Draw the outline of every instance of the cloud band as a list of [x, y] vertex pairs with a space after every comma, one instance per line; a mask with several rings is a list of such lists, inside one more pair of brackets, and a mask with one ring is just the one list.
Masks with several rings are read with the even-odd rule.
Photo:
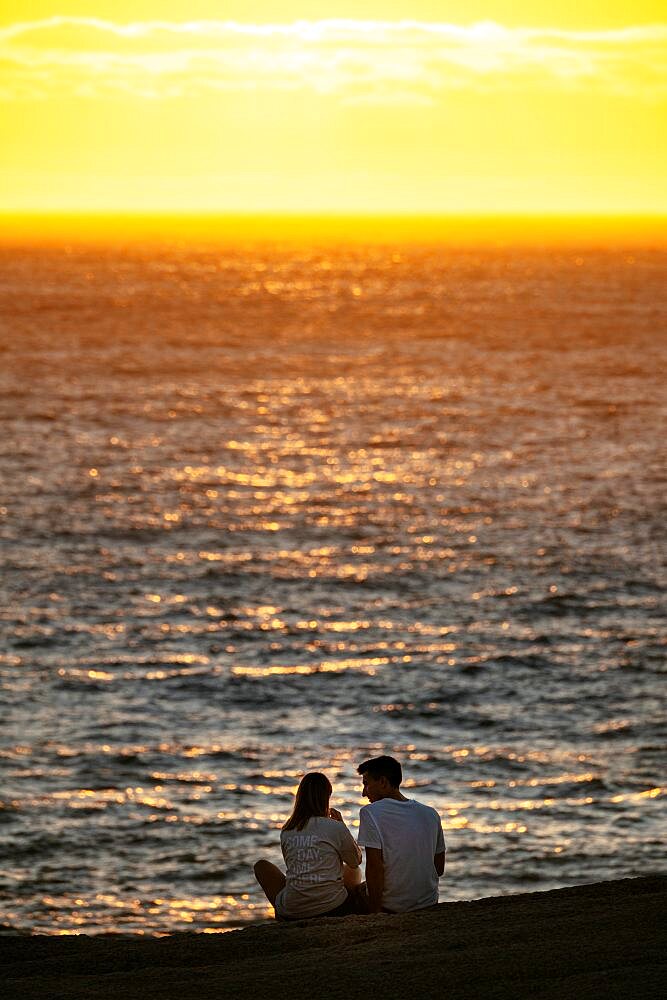
[[609, 94], [661, 100], [667, 93], [667, 25], [660, 24], [603, 31], [569, 31], [553, 28], [511, 28], [488, 21], [466, 26], [432, 22], [330, 19], [276, 24], [248, 24], [218, 20], [182, 22], [150, 21], [122, 24], [93, 18], [54, 17], [36, 21], [15, 23], [0, 28], [0, 97], [42, 99], [70, 93], [90, 97], [121, 92], [153, 99], [215, 91], [256, 89], [291, 90], [304, 88], [343, 99], [408, 100], [435, 102], [442, 93], [453, 90], [539, 87], [560, 90], [597, 90]]

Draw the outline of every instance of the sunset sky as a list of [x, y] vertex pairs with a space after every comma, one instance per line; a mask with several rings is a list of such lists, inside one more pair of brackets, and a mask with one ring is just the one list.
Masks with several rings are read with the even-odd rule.
[[359, 2], [164, 0], [90, 2], [32, 0], [0, 5], [0, 211], [129, 211], [341, 213], [666, 213], [667, 16], [658, 0], [565, 0], [502, 0]]

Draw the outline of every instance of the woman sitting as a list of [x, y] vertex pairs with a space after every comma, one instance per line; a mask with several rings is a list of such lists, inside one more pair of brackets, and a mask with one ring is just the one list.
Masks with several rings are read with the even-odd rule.
[[345, 824], [339, 811], [329, 807], [332, 786], [327, 777], [318, 771], [305, 774], [299, 785], [292, 813], [282, 828], [281, 847], [287, 870], [286, 876], [273, 864], [265, 860], [258, 861], [254, 867], [255, 876], [279, 919], [299, 919], [322, 916], [341, 916], [359, 911], [352, 889], [361, 881], [359, 866], [362, 858], [361, 851]]

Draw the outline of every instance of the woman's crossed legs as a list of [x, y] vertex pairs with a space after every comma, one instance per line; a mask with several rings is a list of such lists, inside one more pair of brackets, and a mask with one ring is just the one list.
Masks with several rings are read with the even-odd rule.
[[[265, 859], [261, 859], [254, 866], [254, 874], [270, 903], [275, 906], [275, 901], [278, 894], [286, 885], [286, 877], [278, 867]], [[343, 882], [348, 891], [361, 883], [361, 867], [353, 868], [343, 863]]]

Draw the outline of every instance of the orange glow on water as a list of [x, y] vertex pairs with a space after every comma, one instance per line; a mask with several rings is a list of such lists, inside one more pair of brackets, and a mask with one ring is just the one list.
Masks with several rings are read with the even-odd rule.
[[[14, 615], [15, 648], [0, 661], [17, 707], [48, 691], [54, 726], [40, 732], [31, 714], [0, 754], [12, 771], [5, 815], [36, 838], [45, 829], [47, 851], [71, 834], [88, 869], [69, 898], [55, 876], [42, 901], [27, 898], [23, 912], [48, 920], [58, 932], [217, 930], [266, 912], [240, 891], [252, 884], [250, 856], [272, 849], [302, 769], [323, 768], [336, 779], [336, 795], [352, 827], [360, 799], [355, 764], [374, 753], [393, 752], [407, 762], [405, 787], [437, 805], [458, 842], [495, 859], [510, 842], [519, 884], [523, 857], [552, 858], [551, 879], [577, 871], [576, 838], [599, 822], [600, 840], [613, 844], [616, 821], [635, 822], [650, 852], [664, 789], [643, 764], [642, 703], [626, 694], [648, 691], [657, 636], [654, 597], [632, 593], [623, 571], [636, 513], [616, 536], [613, 572], [605, 573], [610, 522], [628, 500], [616, 488], [648, 459], [628, 429], [644, 412], [632, 402], [653, 382], [659, 255], [644, 251], [444, 252], [428, 247], [226, 248], [215, 246], [7, 252], [9, 306], [24, 274], [30, 291], [15, 319], [29, 335], [38, 308], [65, 334], [77, 309], [98, 319], [80, 330], [85, 379], [73, 382], [61, 340], [48, 324], [21, 360], [26, 372], [47, 344], [67, 417], [81, 422], [64, 461], [50, 472], [44, 443], [59, 437], [51, 384], [34, 379], [34, 426], [21, 424], [25, 453], [38, 441], [29, 492], [5, 500], [1, 515], [21, 548], [20, 506], [33, 510], [46, 545], [24, 569], [45, 582]], [[62, 503], [65, 537], [51, 547], [51, 501], [64, 469], [72, 504]], [[117, 878], [111, 832], [142, 845]], [[22, 892], [30, 876], [19, 831], [11, 870]], [[97, 428], [97, 386], [115, 403]], [[172, 844], [183, 842], [184, 868], [173, 878]], [[244, 856], [237, 867], [221, 864], [218, 847]], [[154, 328], [155, 302], [168, 310], [166, 328]], [[634, 329], [648, 353], [626, 351]], [[126, 373], [126, 363], [146, 347], [152, 352]], [[160, 843], [157, 875], [145, 860]], [[601, 694], [578, 707], [574, 691]], [[606, 446], [590, 458], [596, 434]]]

